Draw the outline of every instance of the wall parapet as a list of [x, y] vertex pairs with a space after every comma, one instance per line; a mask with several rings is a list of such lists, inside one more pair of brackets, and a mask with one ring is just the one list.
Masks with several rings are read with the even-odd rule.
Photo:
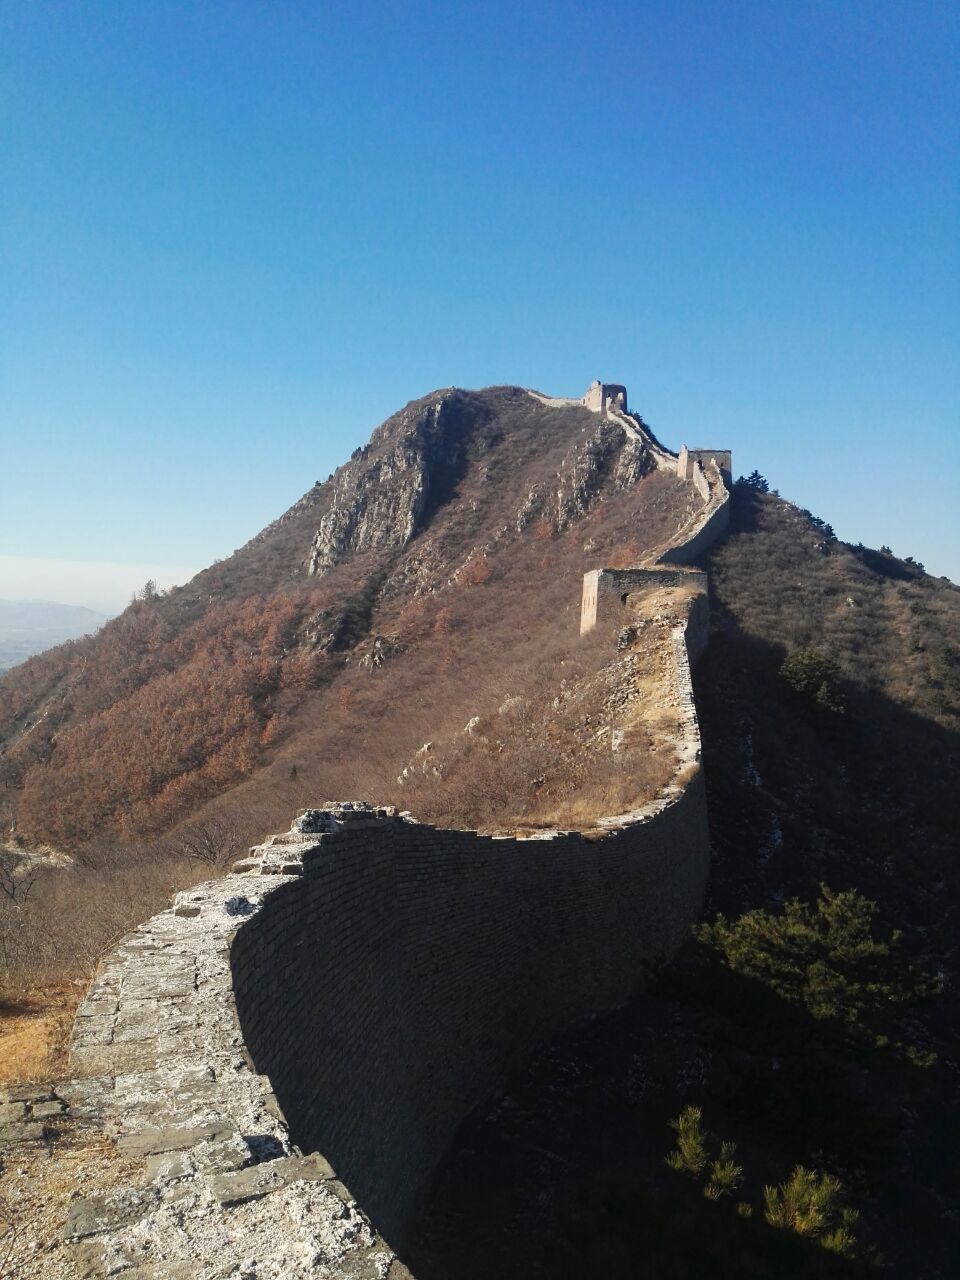
[[712, 457], [705, 466], [696, 458], [691, 465], [689, 478], [702, 496], [706, 493], [705, 505], [690, 524], [679, 532], [676, 538], [658, 555], [658, 563], [682, 565], [689, 564], [697, 560], [726, 533], [730, 523], [730, 492], [721, 466]]
[[628, 596], [633, 593], [663, 588], [681, 588], [706, 595], [708, 586], [708, 576], [705, 571], [682, 568], [668, 568], [655, 565], [621, 569], [606, 568], [590, 570], [584, 574], [582, 596], [580, 631], [581, 636], [594, 628], [600, 613], [617, 604], [626, 604]]
[[[293, 1141], [269, 1079], [254, 1068], [237, 1013], [230, 954], [239, 927], [259, 914], [271, 896], [303, 874], [303, 852], [318, 842], [292, 831], [287, 841], [265, 845], [257, 873], [235, 872], [177, 895], [171, 907], [131, 932], [101, 966], [75, 1019], [70, 1058], [74, 1078], [59, 1089], [74, 1114], [109, 1136], [125, 1158], [143, 1162], [137, 1186], [72, 1200], [64, 1234], [82, 1274], [174, 1280], [219, 1280], [223, 1277], [355, 1277], [359, 1280], [404, 1280], [408, 1275], [323, 1155], [305, 1154]], [[254, 1250], [256, 1270], [246, 1264]]]
[[102, 967], [75, 1019], [68, 1097], [144, 1166], [141, 1187], [73, 1201], [66, 1232], [91, 1273], [210, 1280], [243, 1275], [244, 1260], [256, 1240], [257, 1277], [410, 1280], [398, 1254], [459, 1124], [555, 1033], [624, 1004], [649, 969], [674, 955], [700, 912], [709, 865], [709, 835], [689, 663], [706, 638], [706, 599], [700, 592], [670, 639], [681, 722], [676, 775], [655, 802], [644, 809], [599, 820], [593, 833], [549, 831], [532, 840], [432, 828], [394, 810], [347, 802], [301, 813], [290, 831], [257, 847], [226, 876], [178, 895], [172, 906], [129, 935]]
[[626, 412], [627, 404], [627, 390], [622, 384], [607, 384], [595, 379], [582, 397], [551, 397], [530, 389], [526, 390], [530, 396], [548, 407], [584, 407], [604, 418], [615, 412]]
[[627, 410], [624, 386], [596, 383], [577, 401], [530, 394], [547, 405], [589, 407], [641, 441], [660, 466], [690, 480], [705, 505], [653, 563], [626, 570], [598, 569], [585, 575], [581, 631], [595, 624], [598, 608], [651, 588], [686, 588], [686, 620], [669, 634], [678, 720], [675, 773], [656, 799], [639, 810], [598, 818], [590, 832], [545, 831], [524, 840], [437, 829], [391, 809], [344, 801], [301, 813], [290, 830], [256, 847], [224, 877], [177, 895], [171, 907], [129, 934], [102, 965], [77, 1014], [71, 1047], [73, 1078], [57, 1094], [143, 1165], [138, 1186], [73, 1200], [65, 1232], [84, 1274], [148, 1280], [412, 1280], [399, 1255], [437, 1169], [461, 1122], [560, 1030], [623, 1005], [650, 969], [675, 955], [701, 910], [709, 866], [709, 838], [691, 665], [707, 642], [707, 574], [686, 567], [722, 534], [729, 521], [729, 453], [703, 450], [666, 451]]

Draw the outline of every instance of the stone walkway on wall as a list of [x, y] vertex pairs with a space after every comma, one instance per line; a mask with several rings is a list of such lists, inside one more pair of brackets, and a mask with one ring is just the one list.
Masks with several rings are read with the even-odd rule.
[[286, 876], [302, 872], [301, 853], [318, 845], [323, 836], [289, 833], [256, 850], [243, 870], [179, 895], [172, 907], [131, 933], [105, 964], [77, 1013], [71, 1059], [76, 1077], [56, 1090], [72, 1111], [115, 1142], [120, 1155], [142, 1162], [137, 1184], [71, 1201], [65, 1232], [70, 1269], [79, 1275], [121, 1277], [125, 1280], [288, 1280], [350, 1276], [358, 1280], [398, 1280], [409, 1275], [373, 1229], [324, 1157], [303, 1155], [292, 1145], [268, 1081], [253, 1070], [245, 1052], [233, 1001], [228, 947], [231, 933]]

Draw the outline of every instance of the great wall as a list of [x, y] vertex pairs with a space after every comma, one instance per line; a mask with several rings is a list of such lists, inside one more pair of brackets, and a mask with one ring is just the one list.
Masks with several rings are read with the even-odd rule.
[[695, 518], [641, 566], [585, 574], [580, 631], [630, 608], [630, 595], [665, 589], [675, 616], [667, 633], [679, 727], [674, 774], [655, 800], [640, 811], [599, 817], [588, 832], [545, 831], [524, 839], [432, 828], [392, 809], [342, 802], [302, 812], [288, 832], [257, 847], [227, 875], [178, 895], [171, 906], [126, 937], [101, 967], [77, 1013], [71, 1045], [71, 1080], [50, 1091], [8, 1099], [25, 1129], [48, 1106], [64, 1107], [140, 1164], [135, 1186], [73, 1199], [64, 1233], [77, 1274], [143, 1280], [330, 1277], [399, 1280], [409, 1276], [402, 1252], [430, 1190], [433, 1175], [463, 1120], [559, 1031], [624, 1004], [650, 968], [675, 955], [701, 911], [711, 853], [691, 666], [708, 642], [707, 574], [687, 567], [724, 533], [729, 520], [729, 452], [662, 449], [627, 410], [625, 387], [595, 382], [580, 402], [536, 397], [546, 404], [580, 403], [642, 438], [660, 467], [674, 469], [704, 500]]

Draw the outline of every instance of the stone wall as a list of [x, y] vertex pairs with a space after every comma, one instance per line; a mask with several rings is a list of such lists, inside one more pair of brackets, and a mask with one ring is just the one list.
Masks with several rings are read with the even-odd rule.
[[705, 470], [713, 461], [720, 470], [727, 484], [730, 484], [732, 476], [732, 453], [728, 450], [724, 450], [697, 448], [690, 449], [685, 443], [681, 447], [677, 460], [677, 474], [683, 479], [691, 479], [694, 467], [698, 461]]
[[621, 384], [604, 384], [598, 380], [594, 380], [582, 399], [583, 406], [606, 417], [608, 409], [617, 410], [625, 413], [627, 409], [627, 394], [625, 386]]
[[705, 502], [709, 502], [711, 497], [711, 492], [709, 483], [704, 470], [703, 464], [697, 458], [691, 470], [690, 478], [695, 488]]
[[[239, 1275], [254, 1250], [257, 1277], [410, 1280], [399, 1253], [428, 1191], [434, 1171], [463, 1119], [559, 1030], [625, 1003], [651, 965], [673, 956], [699, 914], [708, 877], [709, 845], [699, 735], [688, 662], [707, 639], [706, 598], [695, 593], [686, 625], [674, 628], [670, 642], [680, 717], [676, 774], [657, 799], [640, 811], [599, 819], [592, 835], [552, 831], [524, 841], [435, 829], [392, 811], [348, 804], [305, 812], [290, 831], [258, 847], [229, 875], [178, 896], [172, 908], [140, 927], [105, 962], [77, 1015], [71, 1058], [76, 1077], [59, 1094], [145, 1165], [138, 1186], [73, 1201], [65, 1233], [85, 1274], [212, 1280]], [[660, 578], [688, 582], [703, 575], [652, 570]]]
[[626, 604], [626, 598], [630, 593], [661, 588], [686, 588], [706, 594], [708, 581], [705, 571], [650, 567], [637, 567], [625, 569], [596, 569], [584, 573], [580, 629], [581, 636], [594, 628], [599, 614], [606, 614]]
[[725, 535], [730, 523], [730, 493], [718, 464], [711, 461], [705, 469], [696, 464], [692, 474], [702, 476], [708, 487], [709, 497], [696, 521], [689, 527], [666, 549], [659, 555], [659, 563], [682, 565], [695, 562], [721, 538]]
[[301, 849], [317, 843], [295, 835], [287, 846], [276, 841], [263, 851], [255, 872], [232, 873], [178, 895], [173, 905], [129, 934], [103, 963], [77, 1013], [71, 1047], [73, 1079], [58, 1086], [57, 1094], [76, 1121], [113, 1142], [122, 1158], [140, 1167], [118, 1189], [93, 1195], [77, 1185], [64, 1232], [68, 1257], [42, 1275], [150, 1280], [326, 1280], [334, 1276], [362, 1280], [409, 1280], [409, 1275], [322, 1154], [303, 1154], [294, 1144], [269, 1080], [254, 1069], [237, 1014], [231, 971], [231, 943], [242, 921], [255, 919], [274, 893], [302, 871]]
[[699, 774], [674, 801], [649, 820], [634, 822], [593, 840], [577, 833], [523, 842], [438, 830], [394, 817], [358, 831], [349, 826], [304, 855], [304, 878], [277, 891], [234, 939], [231, 958], [240, 1024], [257, 1070], [268, 1075], [298, 1146], [322, 1151], [391, 1246], [402, 1248], [439, 1163], [468, 1112], [502, 1088], [511, 1074], [559, 1030], [623, 1004], [640, 983], [646, 966], [674, 955], [703, 904], [709, 856], [703, 784]]
[[582, 397], [573, 398], [567, 397], [551, 397], [530, 389], [526, 391], [532, 397], [548, 407], [572, 407], [583, 406], [605, 418], [610, 413], [627, 413], [627, 390], [622, 384], [604, 384], [595, 379]]

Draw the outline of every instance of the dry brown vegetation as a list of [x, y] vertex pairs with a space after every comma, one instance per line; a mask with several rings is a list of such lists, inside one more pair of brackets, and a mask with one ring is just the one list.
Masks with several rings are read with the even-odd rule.
[[[141, 599], [97, 635], [40, 655], [0, 680], [0, 803], [25, 841], [76, 850], [107, 835], [129, 842], [162, 834], [199, 811], [204, 804], [283, 758], [299, 785], [280, 787], [285, 805], [307, 785], [329, 794], [363, 791], [385, 800], [412, 749], [476, 712], [465, 695], [485, 682], [519, 695], [538, 654], [549, 662], [557, 655], [555, 634], [574, 636], [582, 570], [614, 555], [637, 556], [675, 529], [690, 502], [689, 486], [661, 473], [620, 489], [601, 471], [594, 476], [564, 459], [597, 425], [586, 411], [546, 412], [523, 394], [509, 390], [464, 398], [462, 457], [439, 468], [429, 523], [407, 548], [349, 554], [319, 581], [302, 571], [310, 534], [330, 499], [322, 485], [245, 548], [170, 596]], [[376, 636], [389, 637], [391, 658], [379, 669], [357, 673]], [[389, 447], [390, 423], [378, 430], [362, 458]]]
[[[419, 533], [406, 545], [348, 551], [322, 578], [307, 576], [303, 564], [334, 487], [322, 484], [240, 551], [167, 596], [148, 591], [97, 635], [39, 655], [0, 679], [0, 820], [14, 835], [4, 866], [20, 866], [18, 895], [0, 898], [0, 954], [11, 993], [53, 985], [65, 975], [82, 979], [118, 936], [165, 903], [172, 891], [220, 871], [250, 844], [285, 826], [299, 807], [348, 796], [399, 805], [437, 823], [505, 829], [541, 824], [588, 825], [599, 813], [629, 809], [655, 793], [672, 765], [639, 730], [616, 755], [602, 730], [617, 710], [602, 703], [625, 673], [610, 630], [580, 642], [578, 630], [582, 573], [597, 564], [634, 561], [669, 537], [690, 513], [691, 487], [661, 471], [625, 481], [615, 473], [616, 449], [591, 471], [597, 418], [583, 410], [547, 411], [515, 388], [455, 395], [452, 409], [461, 416], [447, 453], [432, 460], [431, 495]], [[72, 868], [38, 867], [26, 901], [23, 854], [42, 844], [74, 856]], [[443, 752], [444, 769], [397, 781], [426, 740]], [[349, 465], [369, 466], [396, 446], [391, 419]], [[489, 732], [466, 736], [464, 726], [478, 715]], [[642, 671], [627, 674], [639, 689]]]
[[66, 1245], [63, 1228], [72, 1199], [81, 1193], [88, 1196], [135, 1184], [142, 1175], [143, 1162], [126, 1158], [112, 1142], [96, 1134], [68, 1114], [48, 1123], [45, 1142], [19, 1145], [0, 1165], [0, 1280], [85, 1280], [92, 1274], [81, 1249]]
[[77, 1001], [101, 956], [150, 913], [165, 907], [171, 894], [210, 873], [172, 847], [155, 846], [148, 857], [133, 859], [125, 848], [88, 850], [85, 861], [66, 865], [31, 865], [9, 851], [0, 851], [0, 880], [11, 891], [0, 894], [0, 1080], [49, 1079], [62, 1075], [64, 1045]]
[[[739, 888], [719, 900], [725, 909], [764, 899], [773, 880], [787, 896], [806, 896], [823, 879], [835, 887], [851, 884], [885, 907], [894, 926], [907, 914], [927, 946], [953, 928], [947, 906], [957, 874], [956, 831], [960, 821], [956, 742], [960, 712], [960, 589], [890, 555], [828, 541], [803, 513], [774, 496], [739, 493], [734, 498], [734, 530], [711, 554], [714, 636], [703, 662], [698, 687], [708, 792], [737, 798], [713, 824], [715, 842], [738, 865]], [[840, 713], [802, 693], [785, 676], [785, 659], [809, 651], [836, 665]]]
[[960, 589], [950, 582], [927, 575], [917, 565], [862, 546], [852, 546], [827, 539], [808, 514], [772, 495], [742, 495], [736, 503], [739, 536], [727, 540], [711, 556], [712, 589], [724, 609], [735, 615], [740, 630], [780, 645], [785, 654], [812, 647], [836, 662], [847, 679], [859, 687], [879, 693], [947, 727], [960, 727]]

